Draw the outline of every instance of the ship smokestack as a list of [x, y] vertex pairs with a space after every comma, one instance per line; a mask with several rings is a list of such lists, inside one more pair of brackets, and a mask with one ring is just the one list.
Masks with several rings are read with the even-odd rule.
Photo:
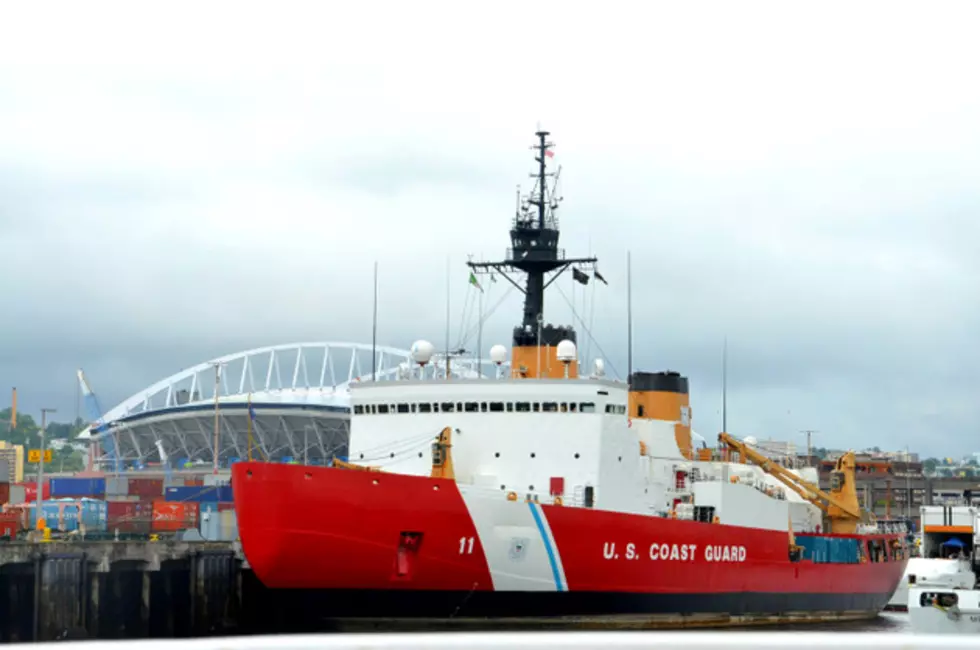
[[655, 372], [634, 372], [629, 378], [629, 403], [628, 410], [630, 418], [675, 422], [675, 438], [678, 448], [683, 456], [688, 459], [693, 459], [691, 436], [691, 413], [689, 405], [689, 383], [687, 378], [674, 371]]

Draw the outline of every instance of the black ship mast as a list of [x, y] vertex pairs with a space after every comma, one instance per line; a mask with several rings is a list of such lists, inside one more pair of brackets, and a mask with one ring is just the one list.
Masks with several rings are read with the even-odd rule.
[[[559, 248], [560, 229], [556, 214], [561, 198], [557, 196], [557, 181], [560, 171], [553, 173], [547, 170], [547, 159], [553, 156], [554, 143], [548, 140], [549, 132], [541, 130], [535, 132], [539, 142], [531, 147], [536, 151], [537, 171], [530, 176], [536, 179], [536, 186], [528, 197], [519, 201], [510, 233], [512, 247], [508, 249], [505, 260], [496, 262], [467, 262], [474, 273], [499, 273], [525, 295], [522, 323], [514, 329], [513, 347], [555, 346], [564, 338], [576, 343], [574, 328], [545, 325], [543, 319], [545, 289], [566, 270], [574, 265], [578, 274], [578, 266], [594, 269], [596, 258], [566, 258], [563, 249]], [[523, 287], [510, 275], [519, 271], [527, 275]], [[555, 179], [550, 189], [548, 179]]]

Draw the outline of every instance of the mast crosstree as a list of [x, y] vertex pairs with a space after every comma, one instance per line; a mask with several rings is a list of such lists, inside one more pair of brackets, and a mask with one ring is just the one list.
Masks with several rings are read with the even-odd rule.
[[[544, 290], [571, 266], [577, 280], [584, 283], [589, 279], [580, 267], [590, 270], [597, 279], [603, 279], [595, 273], [596, 257], [568, 258], [559, 246], [560, 229], [556, 212], [562, 199], [557, 193], [557, 181], [561, 171], [548, 172], [547, 161], [554, 156], [554, 143], [548, 140], [549, 132], [539, 130], [536, 134], [538, 141], [532, 148], [536, 153], [537, 170], [530, 176], [536, 180], [534, 188], [528, 197], [520, 198], [510, 232], [511, 244], [503, 261], [466, 262], [475, 274], [498, 273], [525, 295], [522, 323], [514, 329], [513, 348], [555, 346], [562, 340], [576, 341], [574, 328], [543, 324]], [[523, 285], [512, 276], [520, 272], [526, 275]]]

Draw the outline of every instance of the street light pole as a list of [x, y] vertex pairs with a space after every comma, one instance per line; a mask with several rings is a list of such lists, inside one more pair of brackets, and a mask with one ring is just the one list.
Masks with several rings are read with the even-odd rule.
[[57, 409], [49, 408], [41, 408], [41, 414], [42, 420], [40, 434], [40, 456], [37, 469], [36, 512], [35, 520], [36, 528], [40, 530], [43, 519], [43, 487], [46, 423], [46, 417], [48, 413], [55, 413]]
[[812, 456], [812, 434], [819, 432], [816, 430], [803, 430], [800, 432], [806, 434], [807, 438], [807, 463], [811, 462], [810, 460]]

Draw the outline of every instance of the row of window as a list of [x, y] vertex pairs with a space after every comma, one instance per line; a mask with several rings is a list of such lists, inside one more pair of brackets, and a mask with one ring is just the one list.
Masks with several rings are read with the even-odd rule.
[[[369, 414], [455, 412], [569, 412], [592, 413], [596, 412], [595, 402], [438, 402], [423, 402], [420, 403], [354, 405], [354, 414]], [[607, 404], [604, 411], [609, 414], [626, 414], [626, 405]]]

